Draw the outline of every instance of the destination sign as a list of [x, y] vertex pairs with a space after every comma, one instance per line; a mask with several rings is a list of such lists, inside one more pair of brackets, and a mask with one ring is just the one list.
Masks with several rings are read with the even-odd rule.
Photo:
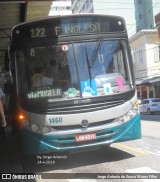
[[105, 16], [101, 15], [97, 16], [89, 15], [84, 16], [80, 15], [76, 15], [78, 16], [56, 17], [50, 18], [42, 20], [32, 21], [34, 22], [28, 22], [21, 24], [18, 25], [13, 28], [12, 35], [12, 41], [13, 47], [30, 46], [37, 46], [42, 43], [46, 42], [49, 44], [56, 44], [58, 40], [57, 38], [60, 36], [64, 36], [89, 35], [96, 35], [102, 33], [115, 33], [115, 32], [119, 33], [123, 31], [124, 32], [126, 31], [125, 24], [125, 22], [119, 17]]
[[56, 35], [72, 35], [81, 34], [92, 33], [96, 33], [100, 32], [101, 28], [100, 27], [100, 22], [80, 22], [80, 23], [64, 24], [63, 24], [60, 26], [55, 27], [55, 31]]

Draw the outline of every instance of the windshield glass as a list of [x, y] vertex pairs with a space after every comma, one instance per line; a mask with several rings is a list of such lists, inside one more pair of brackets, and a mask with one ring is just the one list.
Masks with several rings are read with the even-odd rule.
[[58, 45], [49, 46], [45, 43], [39, 47], [29, 48], [24, 48], [16, 51], [16, 60], [17, 74], [18, 90], [19, 94], [24, 94], [28, 99], [47, 98], [59, 99], [59, 100], [87, 97], [92, 97], [108, 95], [115, 94], [120, 92], [124, 92], [131, 89], [131, 77], [129, 73], [128, 56], [127, 51], [127, 45], [125, 41], [115, 40], [105, 41], [107, 40], [101, 40], [94, 42], [88, 42]]

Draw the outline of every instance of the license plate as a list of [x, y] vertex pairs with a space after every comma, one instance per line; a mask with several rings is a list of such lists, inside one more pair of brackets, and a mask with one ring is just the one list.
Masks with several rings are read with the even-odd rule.
[[76, 142], [87, 141], [91, 140], [95, 140], [96, 138], [96, 133], [88, 133], [90, 134], [85, 134], [75, 135], [75, 138]]

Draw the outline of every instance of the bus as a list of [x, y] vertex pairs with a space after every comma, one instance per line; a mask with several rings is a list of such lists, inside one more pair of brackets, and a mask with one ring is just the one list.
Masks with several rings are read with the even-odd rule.
[[70, 15], [50, 17], [18, 24], [12, 28], [11, 37], [11, 41], [9, 49], [9, 69], [11, 84], [11, 98], [10, 102], [11, 108], [11, 119], [14, 131], [20, 131], [25, 154], [36, 154], [52, 152], [79, 150], [88, 149], [92, 147], [110, 146], [113, 143], [137, 139], [141, 138], [141, 128], [134, 74], [134, 70], [125, 22], [123, 18], [118, 16], [89, 14], [79, 14], [75, 15]]

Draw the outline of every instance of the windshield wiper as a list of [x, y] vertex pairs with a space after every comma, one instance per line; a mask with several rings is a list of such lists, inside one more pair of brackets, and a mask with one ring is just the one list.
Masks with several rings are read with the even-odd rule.
[[87, 48], [85, 46], [85, 51], [87, 60], [87, 64], [89, 75], [90, 83], [91, 85], [91, 68], [90, 70], [91, 66], [88, 55]]
[[99, 41], [96, 45], [92, 55], [91, 60], [89, 60], [88, 51], [87, 53], [87, 49], [85, 46], [85, 51], [87, 60], [87, 64], [89, 75], [90, 83], [91, 85], [91, 80], [92, 78], [91, 73], [91, 69], [96, 61], [96, 59], [98, 55], [100, 49], [103, 42], [103, 37], [99, 37], [98, 41], [99, 39]]
[[96, 61], [96, 59], [97, 57], [103, 42], [103, 37], [99, 37], [98, 41], [99, 39], [99, 41], [96, 45], [94, 50], [90, 61], [89, 60], [90, 64], [90, 69], [91, 69]]

